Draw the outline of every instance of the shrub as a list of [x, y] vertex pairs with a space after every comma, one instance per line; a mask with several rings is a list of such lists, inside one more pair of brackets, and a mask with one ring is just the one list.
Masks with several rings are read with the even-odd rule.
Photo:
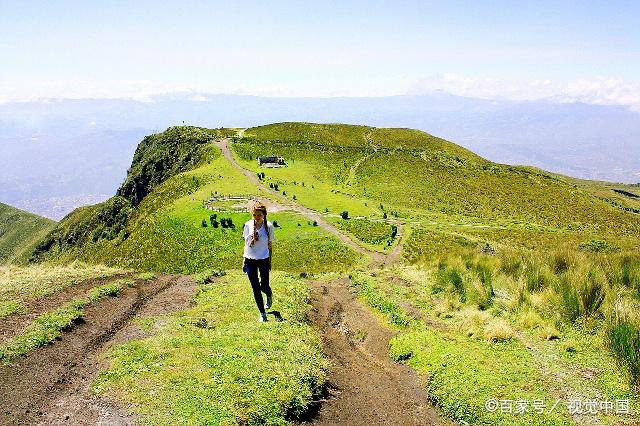
[[613, 313], [606, 323], [606, 341], [607, 345], [620, 365], [627, 370], [631, 386], [635, 393], [640, 391], [640, 325], [638, 321], [637, 314], [633, 315], [633, 311], [637, 312], [639, 307], [637, 303], [633, 303], [624, 299], [619, 299], [615, 304]]
[[434, 286], [434, 292], [441, 290], [451, 288], [456, 293], [457, 293], [462, 303], [466, 303], [466, 296], [467, 296], [463, 278], [464, 270], [459, 266], [453, 265], [451, 266], [445, 266], [438, 269], [436, 273], [436, 284], [440, 286]]
[[607, 288], [607, 283], [604, 274], [599, 271], [592, 269], [591, 268], [582, 280], [582, 285], [578, 289], [578, 294], [580, 301], [582, 312], [585, 315], [590, 316], [596, 313], [600, 307], [605, 297]]
[[524, 270], [527, 290], [531, 292], [544, 290], [551, 282], [552, 280], [552, 275], [546, 265], [540, 265], [535, 261], [531, 261], [526, 264], [526, 266]]
[[559, 304], [558, 304], [562, 318], [569, 322], [575, 322], [580, 315], [581, 310], [580, 306], [580, 302], [577, 295], [576, 290], [568, 278], [566, 274], [565, 274], [558, 278], [560, 279], [554, 281], [554, 289], [559, 299]]

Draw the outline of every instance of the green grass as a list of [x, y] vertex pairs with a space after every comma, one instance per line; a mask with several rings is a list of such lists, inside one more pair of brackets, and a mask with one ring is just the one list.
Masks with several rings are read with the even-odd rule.
[[[614, 355], [607, 349], [605, 337], [606, 327], [585, 319], [571, 325], [561, 325], [558, 338], [550, 340], [543, 338], [548, 319], [533, 315], [522, 307], [511, 313], [508, 307], [499, 307], [510, 300], [500, 279], [497, 288], [499, 295], [491, 308], [485, 311], [451, 300], [432, 278], [433, 272], [413, 267], [398, 267], [375, 277], [362, 273], [353, 275], [353, 283], [367, 304], [375, 309], [400, 334], [390, 343], [390, 356], [398, 362], [406, 362], [426, 377], [428, 393], [447, 416], [471, 424], [574, 424], [567, 415], [568, 398], [603, 401], [628, 400], [631, 407], [631, 415], [583, 415], [576, 419], [578, 424], [635, 424], [638, 418], [634, 408], [640, 402], [629, 383], [627, 373], [614, 361]], [[488, 398], [503, 399], [544, 400], [547, 411], [560, 398], [560, 404], [552, 415], [532, 413], [528, 416], [491, 413], [485, 410], [484, 403]], [[491, 338], [496, 332], [495, 325], [501, 321], [514, 331], [511, 338], [500, 341]], [[406, 307], [413, 306], [413, 312]]]
[[[47, 256], [57, 263], [78, 259], [91, 263], [104, 261], [109, 265], [116, 265], [143, 271], [149, 271], [192, 274], [212, 268], [226, 269], [240, 267], [243, 253], [242, 224], [251, 217], [246, 213], [218, 213], [218, 217], [231, 218], [236, 227], [232, 229], [201, 227], [202, 220], [208, 222], [212, 212], [202, 207], [203, 203], [215, 194], [258, 194], [257, 189], [216, 150], [210, 158], [199, 168], [173, 176], [161, 183], [143, 200], [130, 217], [124, 230], [126, 237], [89, 239], [60, 251], [53, 251]], [[273, 268], [293, 272], [323, 272], [334, 268], [345, 271], [359, 261], [360, 256], [333, 236], [316, 227], [308, 225], [305, 217], [293, 213], [283, 212], [269, 215], [269, 220], [278, 222], [280, 226], [276, 231], [277, 240], [274, 246]], [[74, 227], [69, 227], [61, 235], [74, 231]]]
[[555, 399], [542, 385], [542, 381], [531, 362], [531, 357], [524, 345], [516, 341], [493, 343], [469, 338], [454, 331], [444, 331], [431, 328], [407, 314], [399, 304], [385, 294], [384, 285], [374, 278], [363, 273], [353, 275], [352, 282], [368, 305], [380, 312], [387, 321], [398, 329], [400, 333], [390, 341], [390, 357], [399, 362], [406, 362], [413, 368], [428, 377], [427, 391], [432, 399], [445, 415], [457, 421], [486, 425], [521, 425], [572, 424], [567, 414], [560, 412], [542, 415], [531, 413], [517, 415], [488, 412], [485, 408], [485, 401], [492, 398], [501, 399], [543, 400], [552, 405]]
[[304, 281], [282, 272], [273, 272], [274, 309], [280, 313], [284, 321], [276, 322], [271, 314], [268, 323], [257, 323], [258, 314], [246, 276], [238, 271], [229, 271], [215, 286], [199, 285], [196, 297], [196, 306], [186, 311], [173, 314], [165, 319], [165, 325], [150, 337], [116, 346], [105, 355], [111, 366], [101, 373], [93, 386], [95, 393], [112, 395], [123, 403], [132, 404], [132, 413], [143, 415], [140, 424], [158, 425], [203, 424], [263, 424], [282, 425], [305, 410], [312, 399], [317, 398], [325, 382], [327, 365], [321, 354], [319, 335], [305, 322], [305, 313], [308, 309], [309, 288]]
[[321, 124], [309, 123], [288, 122], [273, 124], [251, 128], [246, 130], [244, 136], [252, 139], [258, 142], [279, 142], [295, 144], [303, 146], [310, 146], [321, 145], [345, 147], [343, 146], [364, 147], [368, 145], [364, 135], [371, 129], [365, 126]]
[[[458, 250], [486, 243], [498, 248], [548, 249], [564, 242], [575, 247], [591, 247], [596, 240], [618, 251], [633, 250], [640, 230], [640, 216], [632, 210], [636, 202], [604, 185], [574, 180], [529, 167], [513, 167], [490, 162], [450, 142], [410, 129], [379, 129], [363, 126], [331, 125], [307, 123], [281, 123], [248, 129], [230, 145], [234, 155], [242, 166], [254, 172], [265, 173], [264, 183], [316, 212], [337, 214], [346, 210], [353, 217], [398, 219], [417, 223], [408, 224], [403, 253], [406, 262], [427, 263], [444, 250]], [[261, 192], [227, 161], [210, 141], [221, 135], [220, 130], [179, 127], [145, 139], [136, 154], [128, 182], [150, 179], [144, 190], [145, 196], [141, 201], [128, 190], [101, 205], [79, 209], [64, 220], [40, 246], [36, 258], [65, 262], [77, 258], [94, 263], [106, 258], [108, 264], [129, 266], [145, 270], [192, 273], [209, 268], [232, 268], [239, 264], [237, 246], [221, 231], [212, 233], [207, 229], [193, 229], [192, 219], [199, 225], [209, 217], [201, 205], [214, 194], [257, 194]], [[320, 262], [323, 253], [312, 261], [298, 255], [273, 267], [293, 272], [306, 272], [311, 269], [344, 271], [358, 263], [346, 249], [338, 250], [337, 242], [324, 237], [320, 243], [304, 239], [294, 242], [306, 244], [297, 253], [329, 252], [328, 261]], [[365, 226], [366, 222], [340, 223], [344, 230], [358, 238], [364, 247], [383, 252], [389, 248], [378, 239], [383, 227]], [[288, 163], [287, 167], [276, 169], [259, 169], [256, 160], [258, 155], [282, 155]], [[147, 175], [144, 166], [154, 162], [167, 163], [166, 173]], [[176, 159], [170, 156], [170, 148], [180, 141], [180, 151]], [[297, 252], [283, 239], [282, 253], [293, 254]]]
[[93, 288], [88, 292], [86, 297], [73, 300], [54, 310], [42, 314], [32, 321], [21, 334], [0, 345], [0, 362], [5, 365], [9, 364], [12, 359], [21, 356], [34, 349], [42, 346], [60, 337], [64, 331], [70, 328], [79, 319], [84, 316], [84, 308], [91, 303], [97, 303], [103, 298], [109, 296], [117, 296], [121, 289], [118, 283], [109, 283]]
[[55, 222], [49, 219], [32, 214], [4, 204], [0, 202], [0, 265], [6, 265], [12, 263], [24, 263], [37, 243], [55, 226]]
[[135, 277], [137, 278], [144, 281], [148, 281], [152, 280], [156, 278], [156, 276], [154, 273], [150, 272], [144, 272], [139, 274]]
[[358, 241], [358, 243], [365, 247], [378, 252], [387, 252], [391, 250], [397, 242], [395, 237], [393, 237], [393, 225], [382, 221], [373, 221], [365, 219], [357, 219], [355, 218], [347, 219], [328, 217], [327, 221], [333, 224], [339, 229]]
[[[109, 296], [117, 296], [121, 289], [121, 285], [118, 283], [109, 283], [96, 287], [92, 288], [88, 293], [88, 299], [92, 302], [98, 301], [104, 297]], [[130, 280], [124, 284], [130, 286]]]

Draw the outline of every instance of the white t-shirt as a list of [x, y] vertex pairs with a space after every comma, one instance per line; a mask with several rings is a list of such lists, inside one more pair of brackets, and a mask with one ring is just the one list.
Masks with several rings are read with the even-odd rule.
[[[243, 235], [245, 242], [243, 256], [252, 259], [262, 259], [269, 258], [268, 239], [264, 225], [261, 225], [258, 231], [258, 240], [254, 242], [253, 246], [250, 245], [254, 231], [253, 226], [253, 218], [244, 223], [243, 231]], [[267, 228], [269, 229], [270, 239], [272, 242], [276, 240], [275, 236], [273, 224], [266, 220]]]

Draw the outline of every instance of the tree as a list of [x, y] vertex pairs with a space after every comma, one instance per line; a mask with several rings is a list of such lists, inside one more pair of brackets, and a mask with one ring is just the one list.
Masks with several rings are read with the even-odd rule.
[[208, 226], [207, 223], [206, 219], [202, 219], [201, 225], [202, 227], [206, 227]]
[[383, 212], [383, 218], [386, 219], [388, 218], [386, 217], [388, 217], [386, 212]]
[[348, 211], [344, 211], [342, 213], [341, 211], [340, 217], [341, 215], [342, 219], [348, 219]]
[[314, 226], [318, 226], [318, 224], [316, 220], [314, 220], [313, 225]]

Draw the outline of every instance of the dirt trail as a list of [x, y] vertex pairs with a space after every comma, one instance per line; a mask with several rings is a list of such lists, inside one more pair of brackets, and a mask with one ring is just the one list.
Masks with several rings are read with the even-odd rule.
[[74, 299], [84, 297], [89, 290], [94, 287], [123, 278], [132, 278], [132, 273], [122, 273], [103, 278], [88, 279], [46, 296], [27, 301], [24, 304], [27, 313], [22, 314], [16, 313], [0, 319], [0, 343], [3, 343], [17, 335], [22, 334], [27, 325], [43, 313], [50, 310], [53, 307], [58, 307]]
[[386, 256], [380, 253], [368, 250], [356, 243], [331, 224], [322, 219], [322, 215], [316, 212], [290, 200], [263, 184], [252, 171], [247, 170], [237, 163], [228, 146], [228, 139], [216, 140], [216, 145], [220, 147], [224, 155], [233, 166], [239, 170], [254, 184], [260, 189], [276, 197], [282, 204], [316, 222], [322, 228], [336, 236], [347, 245], [359, 253], [370, 257], [373, 263], [378, 264], [383, 264]]
[[82, 321], [52, 344], [42, 347], [14, 360], [12, 365], [0, 368], [0, 424], [85, 425], [110, 425], [133, 424], [134, 418], [127, 416], [124, 408], [90, 395], [89, 385], [104, 366], [97, 356], [115, 343], [121, 343], [133, 338], [141, 337], [145, 334], [131, 321], [135, 316], [157, 315], [188, 308], [196, 286], [189, 277], [166, 275], [147, 283], [141, 283], [134, 287], [125, 287], [118, 297], [111, 297], [87, 308]]
[[345, 278], [327, 283], [311, 280], [313, 310], [310, 315], [311, 322], [322, 331], [323, 349], [331, 363], [329, 378], [330, 388], [329, 394], [317, 408], [312, 418], [297, 425], [399, 425], [451, 425], [449, 421], [441, 419], [429, 401], [423, 385], [414, 371], [408, 366], [394, 363], [388, 356], [388, 342], [396, 334], [384, 325], [366, 308], [361, 305], [354, 290], [349, 287], [349, 279]]

